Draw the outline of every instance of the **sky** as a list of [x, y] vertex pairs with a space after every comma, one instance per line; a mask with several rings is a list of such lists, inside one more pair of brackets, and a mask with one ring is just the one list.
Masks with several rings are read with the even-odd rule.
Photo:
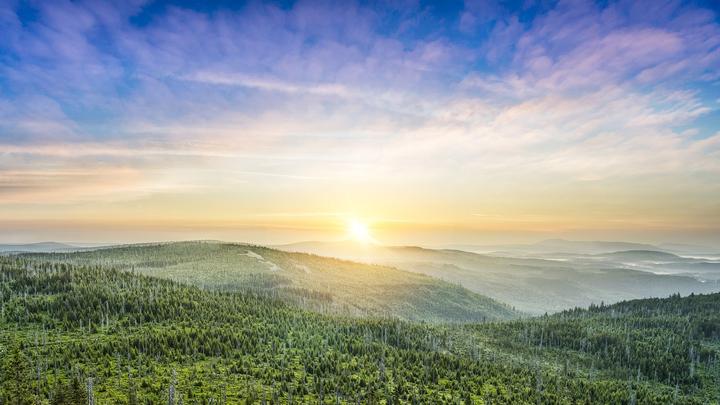
[[654, 242], [669, 241], [720, 245], [720, 5], [714, 1], [478, 1], [298, 2], [26, 1], [0, 0], [0, 242], [66, 241], [103, 243], [183, 239], [216, 239], [270, 243], [343, 238], [348, 222], [367, 224], [374, 239], [384, 243], [430, 244], [529, 241], [553, 237]]

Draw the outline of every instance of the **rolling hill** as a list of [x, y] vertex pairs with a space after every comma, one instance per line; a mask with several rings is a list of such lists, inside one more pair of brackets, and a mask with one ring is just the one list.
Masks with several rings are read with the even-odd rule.
[[427, 276], [386, 266], [363, 264], [300, 253], [291, 253], [259, 246], [213, 242], [179, 242], [173, 243], [131, 245], [67, 253], [31, 254], [27, 256], [49, 261], [114, 268], [174, 280], [201, 287], [224, 291], [245, 291], [277, 298], [322, 313], [338, 313], [354, 315], [395, 316], [405, 319], [439, 322], [463, 322], [513, 318], [518, 315], [510, 307], [454, 284]]
[[636, 261], [684, 261], [685, 259], [677, 255], [671, 253], [651, 250], [628, 250], [626, 251], [619, 251], [596, 255], [596, 256], [610, 259]]
[[664, 275], [674, 275], [692, 277], [709, 285], [717, 285], [720, 280], [720, 260], [715, 258], [684, 257], [669, 253], [653, 251], [624, 251], [598, 255], [594, 259], [599, 259], [612, 265]]
[[547, 239], [535, 243], [527, 244], [483, 245], [451, 245], [443, 247], [449, 249], [460, 250], [478, 253], [504, 253], [512, 255], [543, 254], [565, 253], [568, 254], [596, 254], [609, 253], [617, 251], [632, 250], [643, 250], [662, 251], [662, 248], [648, 244], [617, 241], [582, 241], [559, 239]]
[[[488, 255], [448, 249], [430, 249], [408, 246], [361, 245], [343, 242], [308, 242], [278, 247], [285, 250], [307, 252], [362, 262], [386, 265], [405, 270], [424, 274], [459, 284], [471, 290], [509, 304], [526, 313], [540, 314], [596, 304], [648, 297], [661, 297], [673, 294], [707, 293], [720, 291], [720, 269], [715, 267], [713, 263], [691, 264], [680, 258], [680, 262], [661, 266], [645, 262], [646, 258], [661, 255], [666, 259], [675, 256], [664, 252], [634, 251], [627, 253], [610, 253], [598, 255], [576, 254], [553, 254], [541, 258]], [[643, 263], [635, 265], [628, 264], [628, 258], [643, 259]], [[697, 267], [693, 273], [691, 266]]]
[[[537, 360], [560, 364], [565, 371], [580, 364], [589, 371], [590, 379], [595, 371], [629, 381], [650, 381], [676, 388], [672, 398], [668, 398], [668, 403], [685, 402], [678, 397], [681, 387], [692, 387], [691, 391], [706, 394], [706, 403], [716, 403], [720, 398], [720, 316], [720, 293], [706, 295], [674, 296], [663, 298], [656, 298], [625, 301], [610, 305], [591, 306], [587, 309], [575, 309], [548, 316], [485, 325], [467, 326], [498, 350], [507, 352], [533, 354]], [[615, 402], [626, 402], [618, 398]], [[702, 364], [707, 366], [703, 371]]]
[[83, 248], [73, 245], [55, 242], [37, 242], [39, 243], [19, 244], [0, 244], [0, 253], [38, 252], [48, 252], [69, 251], [80, 250]]

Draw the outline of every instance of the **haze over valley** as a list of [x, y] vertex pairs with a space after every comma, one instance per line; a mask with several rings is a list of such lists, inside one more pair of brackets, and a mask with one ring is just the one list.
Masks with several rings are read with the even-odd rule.
[[[717, 257], [701, 258], [687, 258], [668, 253], [652, 246], [621, 243], [603, 243], [553, 242], [554, 247], [538, 252], [533, 250], [539, 245], [517, 246], [514, 254], [504, 252], [480, 254], [453, 249], [429, 249], [409, 246], [393, 247], [360, 244], [351, 241], [334, 243], [311, 242], [280, 246], [284, 250], [305, 252], [363, 262], [384, 264], [408, 271], [420, 273], [455, 283], [476, 292], [509, 304], [521, 311], [532, 314], [540, 314], [578, 307], [644, 297], [663, 297], [677, 293], [685, 295], [692, 293], [713, 292], [720, 290], [720, 262]], [[586, 245], [599, 245], [605, 247], [604, 253], [586, 254], [573, 252], [587, 252]], [[659, 250], [631, 250], [616, 251], [612, 249], [640, 246]], [[592, 247], [592, 251], [603, 251], [602, 247]]]

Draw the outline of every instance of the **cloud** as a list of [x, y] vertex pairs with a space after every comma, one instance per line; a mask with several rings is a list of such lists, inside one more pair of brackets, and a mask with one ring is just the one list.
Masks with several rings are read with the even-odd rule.
[[185, 77], [186, 80], [209, 84], [232, 86], [239, 86], [286, 93], [305, 93], [321, 95], [345, 97], [349, 95], [348, 91], [344, 86], [337, 84], [320, 84], [316, 85], [308, 84], [299, 84], [270, 78], [252, 77], [239, 74], [221, 74], [210, 72], [198, 72], [190, 76]]
[[[543, 178], [549, 183], [575, 184], [622, 179], [623, 185], [643, 176], [664, 176], [680, 180], [704, 174], [720, 175], [716, 131], [697, 120], [717, 110], [717, 91], [711, 89], [720, 68], [720, 28], [712, 11], [672, 1], [651, 3], [614, 1], [602, 5], [582, 1], [528, 4], [526, 8], [512, 10], [496, 2], [470, 2], [453, 17], [434, 15], [429, 7], [301, 2], [285, 8], [254, 2], [235, 9], [196, 10], [171, 4], [76, 2], [37, 3], [37, 18], [24, 22], [11, 2], [0, 9], [0, 25], [7, 38], [0, 45], [0, 170], [4, 200], [16, 204], [63, 193], [65, 201], [126, 200], [170, 193], [201, 193], [234, 190], [239, 184], [257, 199], [277, 197], [264, 188], [271, 177], [278, 188], [304, 195], [332, 190], [340, 195], [359, 190], [404, 200], [417, 197], [415, 190], [446, 189], [442, 208], [473, 197], [480, 182], [498, 190], [504, 185], [517, 196]], [[716, 190], [693, 183], [687, 199], [713, 197]]]

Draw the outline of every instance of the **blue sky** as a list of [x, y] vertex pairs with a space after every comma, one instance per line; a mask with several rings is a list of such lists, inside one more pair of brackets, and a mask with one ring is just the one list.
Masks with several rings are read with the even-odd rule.
[[716, 2], [661, 1], [359, 2], [107, 2], [92, 1], [0, 2], [0, 218], [6, 239], [109, 239], [132, 228], [160, 238], [194, 236], [253, 237], [255, 233], [233, 234], [236, 229], [291, 229], [332, 234], [349, 218], [360, 217], [398, 240], [421, 233], [476, 235], [505, 235], [681, 239], [720, 240], [720, 19]]

